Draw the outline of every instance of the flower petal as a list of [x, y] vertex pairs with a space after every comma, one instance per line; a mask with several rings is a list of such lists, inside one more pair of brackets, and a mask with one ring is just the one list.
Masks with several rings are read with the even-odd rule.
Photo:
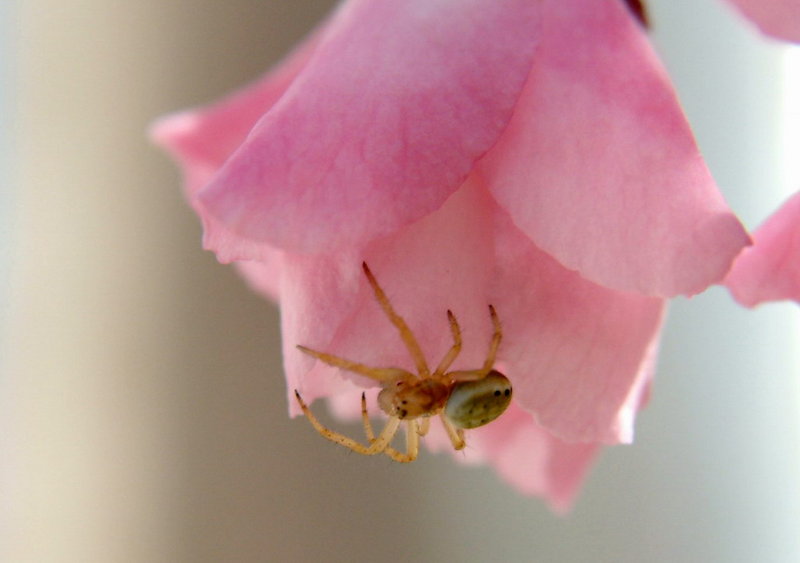
[[750, 307], [765, 301], [791, 299], [800, 303], [800, 192], [797, 192], [774, 213], [753, 235], [755, 243], [751, 248], [745, 249], [736, 261], [725, 283], [740, 304]]
[[540, 248], [586, 278], [611, 288], [657, 296], [695, 293], [723, 278], [735, 256], [748, 241], [745, 231], [723, 201], [697, 149], [667, 77], [642, 32], [620, 3], [601, 0], [550, 1], [545, 3], [542, 40], [530, 76], [508, 130], [481, 163], [493, 193], [515, 222]]
[[498, 214], [495, 234], [496, 246], [495, 285], [491, 299], [502, 316], [505, 336], [502, 357], [514, 386], [515, 399], [523, 409], [535, 414], [539, 424], [563, 440], [612, 443], [632, 441], [633, 418], [642, 401], [654, 368], [657, 343], [663, 318], [664, 300], [616, 291], [592, 283], [566, 268], [532, 244], [503, 214]]
[[[492, 423], [469, 432], [469, 448], [478, 452], [493, 466], [504, 479], [524, 494], [546, 497], [554, 511], [564, 512], [570, 508], [588, 471], [600, 448], [599, 444], [567, 443], [555, 437], [537, 424], [531, 415], [513, 403], [503, 416]], [[454, 458], [460, 459], [458, 452], [454, 452]]]
[[198, 197], [206, 222], [206, 243], [223, 261], [258, 257], [252, 242], [268, 242], [286, 250], [317, 253], [345, 246], [359, 246], [379, 235], [386, 234], [435, 210], [463, 183], [475, 160], [494, 144], [510, 118], [531, 63], [537, 36], [537, 18], [541, 4], [527, 0], [411, 0], [400, 3], [387, 0], [355, 0], [345, 3], [331, 21], [310, 61], [280, 100], [259, 122], [247, 140]]
[[[200, 214], [200, 210], [193, 197], [202, 186], [206, 185], [227, 159], [245, 139], [257, 120], [274, 105], [304, 66], [315, 49], [319, 32], [314, 32], [281, 64], [248, 87], [208, 107], [186, 111], [164, 117], [151, 126], [150, 137], [157, 144], [169, 152], [182, 168], [184, 177], [184, 190], [195, 210]], [[254, 244], [249, 253], [258, 256], [260, 261], [241, 262], [236, 267], [252, 288], [274, 301], [278, 299], [281, 259], [282, 252], [266, 244]], [[224, 232], [223, 226], [217, 226], [218, 232]]]
[[437, 420], [432, 423], [430, 432], [424, 441], [427, 448], [436, 453], [449, 452], [457, 461], [468, 464], [486, 464], [494, 468], [503, 479], [525, 495], [545, 497], [555, 511], [564, 512], [570, 508], [588, 471], [600, 448], [600, 444], [569, 443], [562, 441], [537, 424], [533, 416], [521, 409], [516, 402], [512, 402], [508, 409], [500, 418], [485, 426], [471, 430], [466, 434], [467, 446], [463, 451], [455, 451]]
[[465, 345], [453, 368], [466, 369], [481, 366], [487, 353], [491, 330], [487, 297], [492, 275], [492, 239], [491, 200], [483, 187], [469, 180], [442, 208], [394, 235], [376, 240], [362, 250], [334, 255], [304, 255], [286, 254], [281, 291], [285, 367], [292, 415], [300, 414], [291, 393], [296, 387], [307, 400], [330, 395], [335, 390], [346, 389], [341, 375], [366, 387], [375, 383], [314, 361], [294, 348], [298, 344], [377, 367], [400, 367], [414, 371], [414, 364], [397, 331], [380, 308], [361, 270], [361, 261], [365, 259], [397, 312], [403, 316], [417, 339], [430, 367], [434, 368], [453, 343], [445, 311], [453, 310], [462, 327]]
[[[515, 396], [522, 408], [536, 415], [541, 426], [568, 441], [630, 442], [634, 416], [652, 372], [654, 350], [662, 320], [663, 300], [609, 290], [581, 278], [535, 247], [489, 198], [484, 186], [474, 177], [439, 210], [396, 235], [372, 243], [363, 253], [396, 309], [407, 320], [430, 364], [435, 364], [452, 343], [444, 312], [451, 308], [461, 324], [465, 342], [454, 369], [479, 367], [485, 358], [490, 332], [487, 304], [495, 305], [505, 331], [499, 357], [515, 388]], [[338, 370], [316, 363], [293, 348], [297, 343], [374, 366], [413, 368], [409, 353], [377, 304], [360, 271], [358, 257], [287, 256], [281, 295], [284, 314], [285, 362], [290, 391], [297, 387], [309, 400], [330, 394]], [[291, 400], [293, 414], [299, 414]], [[371, 384], [360, 377], [361, 385]]]
[[[493, 303], [500, 314], [504, 336], [497, 363], [515, 384], [515, 405], [497, 421], [468, 433], [468, 451], [455, 457], [467, 462], [491, 464], [505, 479], [525, 493], [545, 496], [557, 510], [569, 507], [599, 447], [597, 443], [567, 443], [575, 440], [616, 442], [631, 440], [633, 417], [643, 401], [652, 372], [663, 304], [660, 299], [624, 294], [589, 283], [537, 249], [490, 198], [484, 184], [474, 175], [442, 208], [396, 234], [370, 243], [358, 256], [298, 255], [287, 253], [281, 292], [284, 315], [285, 357], [292, 415], [299, 414], [291, 391], [297, 387], [308, 401], [327, 395], [336, 414], [359, 415], [358, 386], [373, 386], [367, 397], [374, 410], [374, 383], [309, 359], [293, 347], [300, 343], [373, 366], [413, 368], [413, 364], [395, 329], [380, 310], [357, 265], [365, 257], [398, 313], [404, 317], [416, 336], [430, 367], [435, 365], [452, 343], [444, 312], [449, 308], [457, 315], [465, 342], [455, 369], [475, 368], [485, 359], [491, 330], [486, 304]], [[437, 422], [423, 442], [432, 451], [453, 450]]]
[[246, 281], [251, 289], [273, 302], [278, 303], [280, 298], [280, 292], [284, 253], [278, 249], [270, 248], [265, 245], [262, 249], [262, 259], [258, 261], [241, 261], [234, 264], [238, 272]]
[[[335, 395], [350, 388], [345, 380], [337, 376], [335, 369], [316, 362], [298, 350], [296, 346], [302, 344], [318, 350], [344, 356], [345, 354], [333, 344], [336, 334], [347, 330], [360, 309], [368, 303], [359, 266], [360, 255], [355, 254], [332, 257], [325, 255], [304, 256], [287, 253], [284, 257], [281, 275], [281, 325], [284, 365], [287, 383], [287, 396], [290, 413], [295, 416], [301, 413], [294, 397], [294, 389], [299, 390], [307, 402], [312, 402], [315, 398]], [[363, 361], [359, 354], [350, 354], [350, 360]]]
[[763, 33], [781, 39], [800, 43], [800, 3], [796, 0], [730, 0], [741, 12], [745, 16], [755, 23]]

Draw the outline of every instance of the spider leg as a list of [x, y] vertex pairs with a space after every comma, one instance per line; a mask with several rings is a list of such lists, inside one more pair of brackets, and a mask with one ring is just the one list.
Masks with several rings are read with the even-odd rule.
[[440, 413], [440, 418], [451, 442], [455, 450], [461, 450], [466, 446], [463, 429], [457, 428], [453, 425], [443, 412], [441, 415]]
[[485, 369], [480, 369], [476, 370], [463, 370], [453, 371], [446, 374], [448, 378], [455, 382], [459, 382], [474, 381], [482, 379], [489, 373], [483, 370]]
[[369, 419], [367, 408], [366, 397], [364, 392], [362, 392], [361, 401], [361, 408], [362, 422], [367, 439], [371, 443], [375, 438], [371, 423]]
[[395, 381], [398, 377], [407, 376], [415, 377], [412, 374], [400, 368], [376, 368], [355, 362], [336, 356], [311, 349], [301, 345], [297, 345], [297, 348], [304, 353], [313, 357], [329, 365], [363, 375], [377, 381], [382, 382]]
[[303, 413], [308, 419], [317, 432], [325, 438], [331, 441], [346, 447], [358, 453], [366, 455], [375, 455], [383, 452], [394, 437], [399, 427], [401, 420], [396, 417], [390, 417], [384, 428], [378, 436], [371, 442], [369, 446], [365, 446], [342, 434], [331, 430], [322, 425], [302, 399], [298, 391], [295, 389], [295, 395]]
[[435, 370], [433, 377], [436, 378], [444, 374], [461, 351], [462, 344], [461, 331], [455, 316], [450, 310], [447, 311], [448, 319], [454, 343], [453, 345], [441, 361]]
[[494, 364], [496, 358], [496, 354], [502, 338], [502, 330], [499, 319], [495, 309], [492, 305], [489, 305], [490, 314], [493, 326], [493, 335], [490, 343], [489, 352], [482, 368], [484, 375], [490, 372]]
[[369, 283], [373, 290], [377, 300], [387, 316], [392, 323], [398, 330], [402, 339], [415, 363], [417, 371], [420, 377], [424, 378], [429, 376], [430, 372], [423, 354], [416, 339], [404, 320], [401, 316], [397, 314], [391, 305], [389, 300], [369, 268], [364, 261], [362, 266]]
[[420, 436], [417, 419], [407, 420], [406, 435], [406, 454], [401, 456], [391, 456], [395, 461], [402, 462], [412, 462], [418, 457], [419, 449], [419, 442]]
[[[375, 439], [375, 438], [371, 423], [368, 416], [365, 393], [362, 393], [361, 411], [362, 415], [362, 421], [367, 439], [371, 444]], [[413, 459], [407, 459], [408, 455], [403, 454], [397, 450], [387, 445], [383, 452], [395, 461], [402, 462], [408, 462], [412, 461], [416, 458], [416, 454]]]
[[487, 356], [482, 368], [475, 370], [459, 370], [450, 372], [446, 374], [449, 379], [456, 382], [476, 381], [487, 376], [492, 369], [496, 359], [496, 355], [502, 338], [502, 330], [498, 316], [493, 306], [489, 305], [490, 314], [493, 326], [493, 333]]
[[419, 451], [419, 436], [416, 419], [407, 420], [406, 435], [406, 453], [402, 453], [392, 448], [387, 448], [383, 451], [396, 462], [405, 463], [413, 462], [417, 459]]
[[420, 436], [424, 436], [428, 433], [430, 426], [430, 417], [424, 417], [418, 424], [418, 432]]

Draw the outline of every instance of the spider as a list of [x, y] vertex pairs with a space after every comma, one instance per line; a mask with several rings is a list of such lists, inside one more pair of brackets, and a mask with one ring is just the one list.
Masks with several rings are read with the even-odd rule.
[[[357, 441], [323, 426], [310, 410], [296, 389], [295, 396], [303, 412], [317, 432], [327, 439], [364, 455], [372, 455], [384, 453], [397, 462], [411, 462], [417, 458], [419, 450], [419, 438], [428, 432], [431, 417], [438, 415], [455, 450], [465, 448], [464, 430], [478, 427], [493, 421], [505, 411], [512, 398], [511, 381], [493, 367], [502, 336], [499, 318], [493, 306], [489, 305], [493, 331], [486, 360], [481, 368], [472, 370], [447, 371], [462, 349], [461, 331], [454, 314], [448, 309], [447, 316], [454, 343], [432, 373], [415, 337], [402, 317], [395, 312], [389, 300], [364, 261], [363, 270], [379, 304], [391, 322], [397, 329], [415, 364], [416, 374], [400, 368], [377, 368], [298, 345], [298, 350], [331, 366], [347, 370], [367, 377], [378, 382], [382, 388], [378, 396], [378, 405], [389, 418], [381, 432], [376, 437], [368, 416], [365, 394], [361, 397], [362, 422], [369, 445], [363, 445]], [[401, 452], [390, 445], [404, 420], [406, 424], [406, 452]]]

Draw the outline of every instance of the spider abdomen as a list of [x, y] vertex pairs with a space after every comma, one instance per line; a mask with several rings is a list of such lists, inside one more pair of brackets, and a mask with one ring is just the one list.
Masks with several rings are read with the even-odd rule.
[[512, 396], [512, 387], [510, 381], [500, 372], [492, 370], [487, 376], [479, 380], [459, 382], [454, 384], [445, 406], [445, 414], [455, 426], [465, 429], [475, 428], [486, 424], [494, 420], [504, 412], [510, 403]]

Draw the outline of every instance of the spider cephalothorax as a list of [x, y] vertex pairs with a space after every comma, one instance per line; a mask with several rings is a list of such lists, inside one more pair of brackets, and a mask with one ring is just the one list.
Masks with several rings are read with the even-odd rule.
[[[481, 368], [473, 370], [447, 371], [462, 348], [461, 331], [454, 314], [446, 311], [454, 343], [435, 370], [431, 372], [415, 338], [402, 317], [396, 313], [365, 262], [363, 270], [380, 306], [398, 330], [415, 363], [417, 374], [398, 368], [376, 368], [301, 346], [297, 346], [301, 351], [329, 365], [351, 371], [378, 381], [382, 388], [378, 396], [378, 405], [390, 418], [379, 435], [375, 436], [368, 416], [365, 396], [362, 392], [362, 420], [369, 445], [365, 445], [323, 426], [310, 411], [296, 389], [295, 394], [303, 413], [322, 436], [359, 453], [370, 455], [385, 453], [396, 461], [409, 462], [417, 458], [419, 446], [419, 437], [427, 433], [431, 417], [438, 415], [455, 449], [464, 449], [464, 430], [478, 427], [493, 421], [505, 411], [512, 399], [512, 388], [509, 380], [493, 367], [502, 336], [500, 322], [494, 307], [488, 305], [494, 330], [486, 360]], [[405, 454], [389, 446], [402, 422], [406, 422], [407, 447]]]
[[396, 416], [402, 420], [417, 418], [423, 416], [430, 416], [441, 411], [445, 404], [450, 393], [449, 387], [446, 383], [430, 378], [422, 379], [415, 377], [402, 376], [396, 382], [385, 385], [378, 395], [378, 405], [388, 416]]

